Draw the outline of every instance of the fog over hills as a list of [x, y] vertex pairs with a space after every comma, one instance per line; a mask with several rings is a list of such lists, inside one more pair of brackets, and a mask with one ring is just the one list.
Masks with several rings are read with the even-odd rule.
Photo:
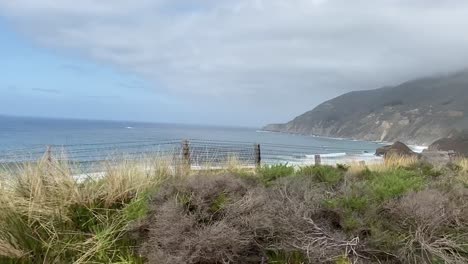
[[324, 136], [350, 138], [368, 140], [391, 141], [399, 140], [414, 144], [428, 144], [440, 138], [449, 136], [457, 131], [468, 129], [468, 71], [466, 70], [454, 74], [430, 77], [409, 81], [394, 87], [386, 87], [374, 90], [358, 91], [350, 92], [323, 103], [312, 110], [307, 112], [284, 124], [273, 124], [265, 126], [264, 130], [272, 131]]

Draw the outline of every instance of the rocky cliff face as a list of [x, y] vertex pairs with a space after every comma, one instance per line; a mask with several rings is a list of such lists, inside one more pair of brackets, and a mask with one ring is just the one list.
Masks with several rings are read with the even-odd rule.
[[263, 130], [313, 135], [350, 138], [368, 140], [391, 141], [401, 141], [413, 144], [429, 144], [438, 139], [449, 136], [456, 131], [468, 129], [468, 70], [456, 74], [420, 79], [407, 82], [395, 87], [387, 87], [375, 90], [359, 91], [348, 93], [321, 104], [314, 109], [299, 116], [285, 124], [275, 124], [267, 125]]

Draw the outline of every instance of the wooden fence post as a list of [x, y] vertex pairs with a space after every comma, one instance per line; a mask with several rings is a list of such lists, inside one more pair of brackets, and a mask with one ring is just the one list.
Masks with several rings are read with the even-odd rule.
[[255, 165], [256, 167], [260, 167], [261, 165], [261, 151], [260, 144], [254, 144], [254, 153]]
[[183, 140], [182, 143], [182, 158], [184, 166], [190, 168], [191, 164], [190, 150], [189, 141], [187, 140]]
[[315, 165], [317, 166], [321, 165], [321, 156], [317, 154], [313, 157], [315, 157]]
[[49, 163], [52, 162], [52, 148], [49, 144], [49, 146], [47, 146], [46, 153], [45, 152], [46, 159]]

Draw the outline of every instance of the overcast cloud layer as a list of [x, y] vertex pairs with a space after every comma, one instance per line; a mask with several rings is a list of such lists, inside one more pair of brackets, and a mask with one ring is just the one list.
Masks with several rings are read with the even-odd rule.
[[468, 66], [468, 1], [412, 0], [263, 0], [199, 0], [0, 0], [0, 15], [7, 17], [17, 28], [41, 45], [81, 55], [94, 60], [116, 66], [121, 70], [136, 73], [154, 83], [154, 89], [175, 96], [183, 101], [192, 101], [194, 107], [205, 113], [213, 108], [219, 116], [236, 116], [238, 123], [258, 123], [284, 121], [313, 107], [324, 100], [349, 91], [376, 88], [423, 76], [460, 70]]

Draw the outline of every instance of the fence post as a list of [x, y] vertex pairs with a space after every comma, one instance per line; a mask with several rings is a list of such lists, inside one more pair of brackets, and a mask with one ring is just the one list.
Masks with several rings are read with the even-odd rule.
[[260, 144], [254, 144], [254, 155], [255, 165], [256, 167], [260, 167], [261, 163], [261, 153]]
[[317, 166], [321, 165], [321, 156], [317, 154], [313, 157], [315, 157], [315, 165]]
[[46, 159], [49, 163], [52, 162], [52, 147], [49, 145], [48, 144], [45, 155], [46, 157]]
[[189, 141], [187, 140], [183, 140], [182, 143], [182, 158], [184, 166], [190, 168], [191, 164], [190, 150]]

